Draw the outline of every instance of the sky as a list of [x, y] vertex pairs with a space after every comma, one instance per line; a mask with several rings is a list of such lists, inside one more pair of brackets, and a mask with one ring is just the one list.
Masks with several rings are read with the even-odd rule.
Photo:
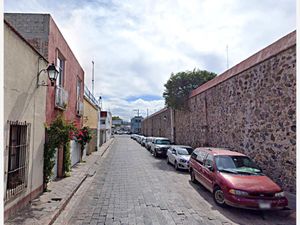
[[4, 0], [4, 12], [45, 13], [50, 13], [58, 26], [85, 72], [85, 84], [92, 91], [92, 61], [94, 61], [95, 87], [94, 93], [97, 99], [101, 95], [103, 109], [111, 111], [114, 116], [118, 116], [127, 121], [138, 113], [144, 117], [164, 108], [164, 100], [162, 96], [164, 90], [164, 86], [171, 74], [196, 68], [213, 72], [220, 74], [227, 70], [227, 61], [230, 68], [289, 33], [296, 29], [296, 0], [217, 0], [77, 0]]

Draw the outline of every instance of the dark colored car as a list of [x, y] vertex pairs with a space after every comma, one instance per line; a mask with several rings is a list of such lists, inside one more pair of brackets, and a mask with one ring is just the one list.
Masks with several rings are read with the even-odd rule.
[[285, 207], [289, 204], [282, 189], [268, 177], [262, 173], [262, 171], [250, 158], [243, 154], [236, 152], [223, 149], [213, 148], [198, 148], [193, 151], [190, 160], [190, 170], [191, 181], [195, 183], [198, 181], [211, 192], [213, 193], [213, 198], [217, 205], [222, 206], [228, 205], [238, 207], [252, 209], [280, 209]]

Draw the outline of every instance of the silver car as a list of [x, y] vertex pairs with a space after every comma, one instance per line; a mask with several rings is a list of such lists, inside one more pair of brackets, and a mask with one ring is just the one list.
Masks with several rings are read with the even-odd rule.
[[167, 154], [167, 151], [169, 148], [171, 144], [171, 142], [168, 138], [160, 137], [155, 137], [151, 144], [150, 151], [153, 155], [155, 157], [160, 156], [164, 156], [164, 158]]
[[188, 146], [187, 146], [174, 145], [170, 147], [167, 152], [167, 161], [169, 164], [173, 164], [176, 170], [181, 169], [188, 170], [189, 168], [189, 162], [191, 154], [193, 151], [192, 147]]

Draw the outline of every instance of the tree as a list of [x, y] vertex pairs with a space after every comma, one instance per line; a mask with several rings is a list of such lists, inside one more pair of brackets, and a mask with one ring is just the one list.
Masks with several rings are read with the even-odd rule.
[[195, 69], [192, 71], [179, 72], [175, 74], [173, 73], [172, 72], [171, 76], [165, 85], [165, 90], [163, 94], [163, 96], [165, 99], [165, 105], [172, 108], [181, 110], [185, 108], [190, 92], [195, 89], [201, 85], [214, 78], [217, 74], [203, 70]]
[[118, 116], [112, 116], [112, 120], [123, 120]]

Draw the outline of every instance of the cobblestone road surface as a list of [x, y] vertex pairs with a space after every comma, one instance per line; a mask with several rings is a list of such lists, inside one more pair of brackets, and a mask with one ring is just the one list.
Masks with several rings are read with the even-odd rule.
[[113, 145], [98, 162], [99, 166], [95, 175], [87, 180], [77, 192], [72, 200], [57, 220], [55, 224], [127, 224], [131, 225], [138, 224], [160, 224], [164, 225], [171, 224], [205, 224], [209, 225], [228, 224], [296, 224], [295, 220], [290, 217], [291, 212], [287, 210], [263, 213], [256, 211], [252, 211], [228, 207], [223, 209], [215, 205], [210, 193], [199, 185], [191, 184], [188, 172], [178, 172], [171, 166], [167, 164], [165, 159], [156, 159], [144, 148], [127, 136], [117, 136]]

